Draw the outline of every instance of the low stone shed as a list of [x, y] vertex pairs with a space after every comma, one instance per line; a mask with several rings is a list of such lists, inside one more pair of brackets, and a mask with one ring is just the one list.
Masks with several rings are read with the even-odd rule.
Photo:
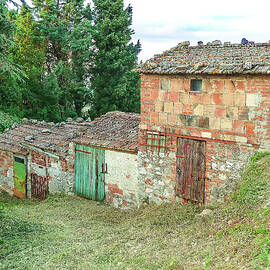
[[197, 46], [190, 46], [189, 42], [183, 42], [160, 55], [156, 55], [141, 66], [138, 70], [141, 74], [141, 119], [139, 135], [139, 172], [140, 200], [147, 200], [155, 202], [183, 200], [189, 202], [202, 204], [225, 199], [231, 192], [238, 178], [248, 162], [249, 158], [256, 151], [270, 151], [270, 43], [261, 43], [233, 44], [226, 42], [215, 41], [204, 46], [201, 41]]
[[105, 199], [107, 202], [112, 203], [115, 207], [126, 208], [137, 207], [139, 203], [138, 198], [138, 184], [137, 180], [138, 176], [137, 160], [138, 144], [138, 133], [140, 118], [139, 114], [118, 112], [110, 112], [96, 119], [92, 123], [93, 125], [88, 128], [85, 134], [75, 139], [74, 144], [76, 155], [76, 163], [75, 167], [76, 179], [76, 193], [88, 198], [101, 201]]
[[50, 194], [58, 192], [67, 193], [75, 193], [80, 196], [99, 201], [105, 200], [116, 207], [129, 208], [138, 206], [138, 190], [137, 181], [138, 171], [137, 164], [139, 115], [132, 113], [124, 113], [116, 111], [106, 114], [92, 121], [70, 121], [56, 124], [41, 122], [34, 120], [24, 120], [22, 124], [0, 135], [0, 190], [5, 190], [11, 194], [21, 198], [27, 197], [32, 198], [45, 199]]
[[69, 150], [69, 145], [72, 140], [87, 128], [89, 123], [69, 122], [56, 124], [50, 123], [40, 122], [36, 120], [24, 120], [22, 124], [0, 135], [0, 188], [18, 197], [23, 198], [27, 197], [43, 199], [47, 197], [48, 193], [63, 192], [73, 192], [74, 188], [74, 169], [73, 153]]

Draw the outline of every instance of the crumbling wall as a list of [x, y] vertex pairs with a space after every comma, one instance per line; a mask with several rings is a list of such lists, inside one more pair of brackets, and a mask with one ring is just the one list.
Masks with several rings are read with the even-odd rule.
[[133, 208], [138, 206], [138, 183], [137, 179], [138, 177], [138, 173], [137, 160], [138, 162], [137, 154], [133, 154], [121, 152], [106, 150], [105, 153], [105, 161], [107, 164], [108, 172], [105, 176], [105, 189], [106, 201], [112, 204], [116, 207], [123, 208]]
[[13, 154], [9, 152], [3, 151], [0, 150], [0, 190], [4, 190], [13, 195], [14, 189], [14, 182], [13, 175], [14, 177], [13, 166]]
[[[34, 173], [48, 179], [49, 193], [52, 194], [61, 192], [66, 193], [70, 193], [74, 192], [75, 187], [74, 170], [74, 165], [69, 163], [68, 157], [64, 157], [58, 156], [54, 154], [48, 153], [41, 153], [37, 151], [31, 151], [29, 158], [30, 169], [29, 170], [29, 179], [31, 178], [31, 173]], [[29, 180], [29, 190], [31, 189], [30, 182]]]

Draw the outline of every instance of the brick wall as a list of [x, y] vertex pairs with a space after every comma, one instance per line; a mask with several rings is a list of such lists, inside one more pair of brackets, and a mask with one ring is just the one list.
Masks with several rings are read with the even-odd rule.
[[[143, 130], [149, 130], [165, 132], [173, 134], [172, 144], [169, 152], [171, 156], [167, 155], [164, 162], [171, 164], [169, 172], [163, 174], [163, 182], [167, 181], [167, 176], [171, 178], [170, 187], [175, 186], [176, 173], [174, 167], [176, 151], [176, 138], [182, 136], [207, 140], [206, 158], [207, 162], [206, 200], [225, 198], [232, 189], [236, 178], [239, 177], [239, 173], [246, 165], [249, 158], [256, 149], [265, 150], [270, 150], [270, 76], [247, 76], [243, 77], [211, 76], [197, 77], [193, 79], [203, 79], [202, 92], [196, 92], [190, 91], [190, 78], [186, 76], [168, 76], [142, 75], [141, 82], [141, 116], [139, 146], [141, 154], [140, 167], [150, 162], [154, 166], [158, 165], [144, 156], [145, 152]], [[149, 190], [146, 194], [151, 193], [153, 189], [153, 184], [150, 189], [146, 186], [150, 179], [147, 171], [146, 175], [140, 175], [140, 182], [144, 184], [144, 190]], [[153, 178], [157, 175], [149, 172]], [[171, 195], [165, 199], [172, 200]]]

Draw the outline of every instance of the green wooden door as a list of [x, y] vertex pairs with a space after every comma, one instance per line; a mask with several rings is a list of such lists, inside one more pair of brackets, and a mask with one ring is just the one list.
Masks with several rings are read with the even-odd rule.
[[76, 194], [86, 197], [93, 200], [100, 201], [104, 200], [105, 193], [104, 184], [105, 180], [105, 176], [103, 171], [105, 166], [105, 150], [89, 147], [82, 145], [76, 145], [76, 183], [75, 190]]
[[14, 169], [14, 195], [20, 198], [25, 198], [26, 196], [26, 163], [25, 159], [17, 157], [14, 157], [13, 165]]

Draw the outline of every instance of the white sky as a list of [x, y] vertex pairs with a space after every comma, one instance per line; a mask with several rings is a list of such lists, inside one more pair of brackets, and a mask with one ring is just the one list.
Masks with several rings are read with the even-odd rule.
[[191, 1], [171, 0], [124, 0], [126, 5], [130, 3], [133, 8], [133, 29], [135, 30], [134, 41], [140, 39], [142, 46], [142, 51], [139, 56], [139, 59], [144, 61], [156, 54], [175, 46], [182, 41], [189, 40], [194, 46], [200, 40], [206, 43], [217, 39], [223, 41], [230, 41], [236, 43], [240, 43], [241, 39], [244, 37], [251, 41], [260, 42], [268, 42], [270, 39], [270, 0], [259, 0], [255, 1], [249, 0], [195, 0]]

